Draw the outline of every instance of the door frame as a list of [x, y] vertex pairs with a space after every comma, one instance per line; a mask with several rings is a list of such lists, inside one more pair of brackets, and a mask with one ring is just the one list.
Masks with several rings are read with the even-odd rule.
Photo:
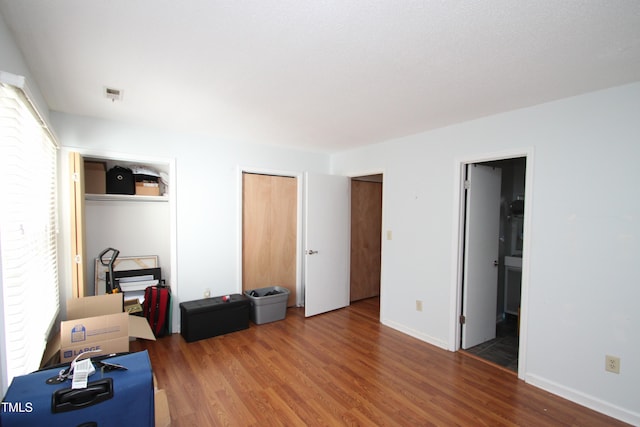
[[385, 202], [387, 198], [386, 193], [388, 187], [385, 183], [386, 170], [383, 168], [378, 169], [376, 168], [361, 171], [348, 173], [344, 173], [344, 175], [351, 179], [371, 175], [382, 175], [382, 205], [381, 220], [382, 224], [381, 229], [381, 258], [380, 289], [380, 294], [379, 299], [380, 303], [378, 320], [382, 322], [385, 305], [385, 300], [384, 296], [386, 293], [386, 289], [384, 277], [384, 267], [383, 269], [384, 261], [385, 241], [389, 239], [384, 236], [388, 234], [385, 230], [386, 218], [386, 206]]
[[299, 172], [278, 170], [262, 168], [240, 166], [237, 168], [238, 208], [239, 214], [237, 218], [238, 241], [237, 270], [238, 279], [237, 286], [237, 292], [242, 294], [243, 273], [243, 213], [243, 173], [248, 173], [296, 178], [297, 187], [296, 238], [296, 307], [300, 307], [304, 306], [304, 290], [302, 285], [303, 269], [302, 249], [303, 247], [303, 204], [304, 172]]
[[[69, 153], [77, 152], [84, 158], [89, 158], [120, 161], [130, 163], [154, 164], [167, 165], [171, 183], [171, 187], [167, 199], [169, 206], [169, 230], [170, 258], [168, 262], [170, 266], [170, 274], [167, 280], [174, 295], [179, 296], [180, 287], [178, 278], [177, 245], [177, 199], [179, 190], [176, 184], [178, 181], [175, 157], [159, 157], [113, 151], [107, 149], [82, 147], [61, 147], [59, 161], [59, 175], [66, 177], [71, 173], [71, 165], [69, 161]], [[61, 256], [59, 264], [70, 266], [72, 261], [71, 254], [70, 229], [71, 225], [70, 212], [66, 209], [62, 209], [60, 220], [60, 236], [64, 236], [61, 241]], [[70, 206], [70, 186], [65, 184], [59, 187], [60, 194], [59, 205]], [[172, 332], [180, 331], [180, 313], [178, 304], [172, 304]], [[67, 299], [72, 297], [64, 286], [60, 288], [61, 310], [63, 310]], [[72, 273], [69, 266], [59, 271], [61, 283], [72, 279], [68, 276]], [[61, 181], [65, 182], [66, 178]]]
[[528, 320], [528, 300], [530, 281], [530, 252], [533, 196], [534, 151], [533, 147], [474, 155], [454, 160], [453, 212], [458, 212], [458, 220], [454, 221], [452, 247], [452, 283], [450, 287], [450, 322], [449, 351], [459, 351], [461, 347], [461, 329], [459, 321], [462, 310], [462, 305], [464, 254], [465, 200], [464, 186], [465, 174], [465, 167], [471, 164], [522, 157], [526, 158], [525, 179], [525, 193], [526, 197], [523, 227], [524, 240], [523, 247], [521, 293], [521, 303], [519, 344], [518, 378], [524, 379], [526, 370]]

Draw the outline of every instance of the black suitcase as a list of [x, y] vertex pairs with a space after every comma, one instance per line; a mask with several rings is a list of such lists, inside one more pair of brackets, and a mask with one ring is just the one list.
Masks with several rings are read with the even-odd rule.
[[115, 166], [107, 171], [106, 178], [106, 190], [107, 194], [120, 194], [131, 195], [135, 194], [135, 182], [133, 173], [131, 169], [119, 166]]
[[154, 398], [154, 389], [151, 365], [147, 351], [103, 359], [102, 361], [123, 366], [127, 369], [109, 370], [108, 366], [104, 368], [92, 358], [96, 372], [88, 378], [88, 388], [73, 390], [69, 379], [59, 383], [48, 381], [57, 378], [61, 368], [54, 368], [40, 371], [14, 378], [3, 400], [3, 409], [0, 413], [0, 423], [2, 427], [40, 426], [55, 427], [96, 426], [103, 427], [144, 426], [153, 427], [155, 423]]

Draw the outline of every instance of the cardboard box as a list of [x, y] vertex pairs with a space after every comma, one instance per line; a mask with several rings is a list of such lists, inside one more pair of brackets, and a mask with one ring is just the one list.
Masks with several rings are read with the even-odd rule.
[[169, 427], [171, 424], [171, 418], [169, 408], [168, 400], [165, 389], [156, 389], [154, 393], [155, 401], [155, 427]]
[[141, 181], [135, 183], [135, 195], [160, 196], [160, 192], [159, 183], [155, 182], [145, 182]]
[[60, 362], [65, 363], [74, 359], [77, 355], [90, 350], [102, 350], [95, 355], [129, 351], [129, 344], [130, 338], [141, 338], [151, 340], [156, 340], [145, 317], [133, 316], [123, 311], [123, 294], [107, 294], [105, 295], [70, 299], [67, 303], [67, 320], [61, 322], [60, 345]]
[[106, 194], [106, 163], [102, 162], [84, 161], [84, 168], [85, 193], [92, 194]]
[[153, 374], [154, 391], [155, 405], [155, 427], [169, 427], [171, 424], [171, 418], [169, 408], [168, 400], [165, 389], [159, 389], [157, 385], [158, 383], [155, 374]]

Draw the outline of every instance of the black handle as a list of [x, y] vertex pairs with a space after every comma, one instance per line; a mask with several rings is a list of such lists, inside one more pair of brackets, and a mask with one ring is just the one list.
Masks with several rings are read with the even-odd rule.
[[[111, 265], [114, 263], [117, 258], [119, 254], [119, 250], [110, 247], [105, 249], [99, 254], [99, 258], [102, 265], [107, 266]], [[104, 257], [109, 251], [113, 251], [111, 258], [108, 262], [104, 261]]]
[[58, 413], [65, 412], [85, 408], [112, 398], [113, 396], [113, 382], [112, 378], [107, 378], [88, 383], [87, 388], [81, 389], [70, 389], [72, 388], [59, 389], [52, 394], [52, 413]]
[[[115, 288], [118, 292], [122, 292], [118, 281], [114, 277], [113, 266], [119, 254], [119, 250], [110, 247], [103, 250], [99, 255], [99, 259], [102, 265], [108, 267], [108, 271], [106, 283], [106, 289], [107, 293], [112, 292]], [[107, 262], [102, 258], [110, 251], [112, 251], [112, 255], [108, 262]]]

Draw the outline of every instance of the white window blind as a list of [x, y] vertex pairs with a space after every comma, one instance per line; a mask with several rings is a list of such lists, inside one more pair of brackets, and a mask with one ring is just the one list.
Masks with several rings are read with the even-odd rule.
[[0, 267], [2, 322], [0, 357], [2, 362], [3, 392], [13, 377], [38, 369], [50, 330], [58, 314], [59, 302], [57, 260], [57, 147], [39, 115], [21, 89], [5, 83], [0, 83]]

